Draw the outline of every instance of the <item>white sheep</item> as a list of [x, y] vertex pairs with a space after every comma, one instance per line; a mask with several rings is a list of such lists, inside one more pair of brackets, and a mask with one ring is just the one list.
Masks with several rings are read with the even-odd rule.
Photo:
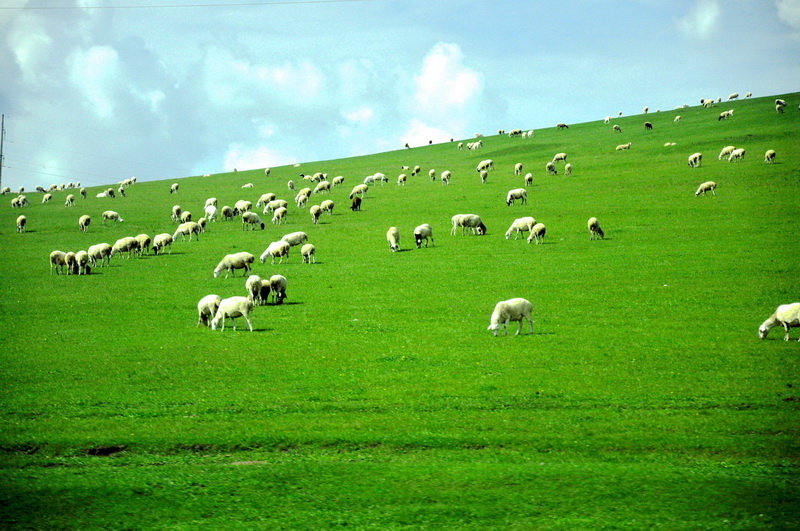
[[25, 228], [27, 223], [27, 219], [25, 215], [21, 215], [17, 217], [16, 222], [16, 228], [17, 232], [25, 232]]
[[217, 215], [217, 207], [214, 205], [206, 205], [204, 208], [204, 212], [206, 219], [210, 222], [215, 222]]
[[296, 195], [294, 199], [297, 207], [299, 208], [303, 208], [306, 204], [309, 198], [308, 194], [301, 192]]
[[192, 241], [192, 237], [196, 235], [198, 240], [201, 229], [197, 222], [189, 221], [179, 225], [176, 230], [172, 237], [174, 242], [178, 236], [181, 236], [182, 241], [185, 241], [188, 234], [189, 238], [189, 241]]
[[703, 155], [699, 152], [691, 154], [688, 158], [688, 166], [691, 168], [695, 168], [700, 167], [702, 163], [702, 159]]
[[733, 93], [728, 96], [728, 100], [735, 100], [739, 98], [739, 94], [737, 93]]
[[213, 272], [213, 277], [218, 278], [220, 274], [224, 269], [226, 279], [229, 273], [235, 277], [235, 270], [243, 268], [245, 273], [249, 273], [251, 269], [251, 265], [254, 261], [254, 256], [248, 252], [239, 252], [225, 255], [215, 268]]
[[776, 157], [776, 151], [771, 149], [770, 149], [765, 152], [765, 155], [764, 162], [770, 164], [774, 163], [774, 161]]
[[527, 300], [523, 298], [515, 298], [498, 302], [495, 307], [491, 316], [488, 330], [492, 331], [494, 336], [497, 336], [498, 329], [503, 328], [506, 336], [508, 333], [508, 322], [515, 321], [519, 322], [519, 327], [515, 335], [519, 335], [524, 326], [523, 320], [527, 320], [530, 327], [530, 333], [534, 332], [532, 317], [532, 304]]
[[220, 216], [221, 214], [223, 220], [226, 221], [232, 220], [235, 215], [233, 208], [227, 205], [223, 205], [221, 209], [220, 210]]
[[552, 162], [547, 162], [546, 165], [546, 170], [549, 175], [557, 175], [557, 170], [554, 163]]
[[180, 218], [183, 211], [180, 205], [173, 205], [172, 210], [171, 219], [175, 222], [180, 222]]
[[522, 173], [523, 168], [523, 164], [518, 162], [518, 163], [515, 164], [514, 169], [514, 174], [517, 175], [521, 175]]
[[179, 221], [183, 223], [190, 221], [192, 221], [192, 213], [189, 211], [185, 211], [181, 212]]
[[152, 248], [155, 255], [161, 252], [166, 248], [169, 247], [169, 252], [171, 255], [171, 246], [173, 242], [173, 238], [170, 234], [166, 233], [162, 233], [157, 235], [153, 239], [153, 243]]
[[481, 170], [479, 173], [480, 178], [482, 183], [484, 184], [487, 182], [488, 178], [488, 171], [486, 170]]
[[428, 240], [435, 245], [432, 228], [429, 224], [421, 224], [414, 229], [414, 234], [416, 246], [417, 248], [421, 248], [422, 241], [425, 240], [425, 246], [428, 247]]
[[321, 212], [329, 214], [327, 215], [332, 215], [335, 207], [335, 205], [334, 201], [330, 200], [325, 200], [320, 203]]
[[87, 195], [87, 191], [85, 188], [81, 188], [79, 192], [83, 199], [86, 199]]
[[393, 226], [388, 229], [386, 236], [391, 251], [395, 252], [400, 249], [399, 245], [400, 241], [400, 233], [398, 228]]
[[299, 231], [286, 234], [281, 238], [281, 241], [285, 241], [291, 246], [296, 246], [308, 241], [308, 237], [306, 233], [302, 231]]
[[745, 94], [745, 99], [748, 99], [752, 97], [752, 92], [749, 92]]
[[553, 156], [552, 162], [557, 162], [562, 161], [566, 162], [567, 158], [567, 154], [562, 152], [563, 153], [558, 153]]
[[42, 197], [42, 202], [40, 203], [44, 204], [47, 203], [52, 200], [53, 195], [49, 193], [45, 193]]
[[713, 181], [707, 181], [700, 184], [695, 194], [696, 196], [705, 195], [710, 191], [712, 195], [716, 195], [715, 191], [717, 184]]
[[217, 330], [221, 321], [221, 331], [224, 331], [225, 319], [230, 318], [233, 322], [233, 327], [236, 331], [235, 317], [244, 317], [251, 332], [253, 331], [251, 322], [249, 316], [253, 309], [253, 302], [246, 297], [240, 296], [235, 296], [221, 300], [214, 316], [211, 321], [211, 326], [212, 330]]
[[778, 306], [775, 312], [759, 326], [759, 339], [765, 339], [772, 328], [779, 326], [783, 326], [785, 333], [784, 340], [788, 341], [790, 337], [789, 329], [795, 327], [800, 327], [800, 303], [792, 303]]
[[87, 232], [89, 226], [91, 222], [91, 217], [88, 215], [81, 215], [78, 221], [79, 223], [79, 228], [81, 232]]
[[628, 143], [616, 146], [616, 150], [628, 150], [631, 148], [632, 144], [632, 142], [628, 142]]
[[413, 176], [418, 175], [421, 171], [421, 166], [417, 165], [415, 165], [411, 175]]
[[728, 158], [728, 162], [743, 160], [747, 151], [743, 148], [737, 148], [732, 151]]
[[170, 194], [173, 194], [178, 192], [179, 190], [179, 184], [177, 183], [172, 183], [170, 187]]
[[301, 246], [301, 255], [303, 263], [315, 263], [315, 259], [316, 249], [313, 244], [308, 243]]
[[520, 200], [522, 204], [527, 204], [527, 192], [525, 188], [516, 188], [508, 191], [506, 201], [507, 206], [511, 206], [516, 200]]
[[65, 265], [67, 269], [67, 274], [71, 275], [78, 274], [79, 270], [76, 258], [76, 253], [71, 251], [65, 253], [64, 259]]
[[102, 265], [105, 264], [109, 264], [111, 255], [112, 246], [107, 243], [100, 243], [90, 246], [87, 250], [90, 262], [96, 266], [98, 262]]
[[108, 210], [110, 211], [105, 211], [101, 214], [103, 222], [107, 221], [111, 221], [124, 222], [124, 219], [120, 217], [120, 216], [117, 212]]
[[287, 182], [287, 186], [290, 191], [292, 191], [295, 189], [295, 185], [294, 181], [290, 180]]
[[249, 183], [244, 184], [240, 187], [243, 189], [250, 189], [254, 187], [254, 184], [249, 182]]
[[614, 124], [612, 127], [613, 131], [621, 133], [622, 132], [621, 128], [618, 124]]
[[140, 255], [146, 253], [150, 249], [151, 241], [152, 241], [149, 235], [143, 233], [138, 235], [134, 237], [136, 238], [138, 245], [138, 252]]
[[287, 207], [280, 207], [274, 211], [273, 216], [271, 222], [274, 224], [281, 224], [285, 221], [288, 211]]
[[65, 265], [66, 267], [66, 253], [57, 250], [51, 252], [49, 258], [51, 269], [51, 275], [54, 269], [57, 274], [61, 274]]
[[29, 205], [29, 202], [26, 196], [22, 195], [19, 195], [11, 200], [11, 204], [12, 208], [21, 208]]
[[451, 219], [452, 226], [451, 229], [451, 234], [455, 235], [458, 227], [461, 227], [463, 235], [467, 229], [471, 229], [473, 234], [481, 235], [485, 235], [487, 231], [486, 227], [479, 216], [474, 214], [456, 214]]
[[546, 235], [546, 226], [542, 223], [537, 223], [531, 228], [529, 237], [527, 238], [527, 242], [530, 243], [533, 241], [535, 241], [537, 245], [544, 242], [543, 241]]
[[443, 184], [448, 185], [452, 176], [452, 174], [450, 170], [446, 170], [441, 173], [440, 178]]
[[280, 258], [279, 263], [282, 263], [284, 256], [288, 260], [290, 248], [291, 247], [289, 243], [285, 241], [278, 241], [276, 242], [271, 242], [260, 257], [260, 262], [264, 263], [267, 257], [271, 257], [271, 264], [274, 264], [274, 258]]
[[492, 159], [487, 159], [482, 161], [477, 165], [476, 170], [476, 171], [480, 173], [482, 171], [489, 171], [493, 169], [494, 168], [494, 164]]
[[533, 174], [531, 173], [527, 173], [524, 177], [524, 185], [527, 186], [531, 186], [533, 183]]
[[432, 168], [432, 169], [429, 170], [429, 177], [432, 181], [436, 179], [436, 170]]
[[530, 216], [519, 218], [514, 220], [505, 234], [505, 239], [509, 239], [513, 233], [515, 241], [521, 233], [525, 232], [529, 232], [536, 223], [536, 220]]
[[598, 219], [595, 217], [590, 217], [587, 222], [587, 226], [590, 233], [590, 239], [593, 240], [598, 239], [596, 238], [604, 239], [604, 232], [599, 223]]
[[256, 204], [256, 208], [260, 208], [262, 207], [271, 201], [275, 200], [277, 196], [275, 193], [263, 193], [259, 198]]
[[75, 198], [74, 194], [67, 194], [64, 206], [66, 207], [70, 207], [74, 206]]
[[[257, 305], [266, 304], [266, 298], [262, 299], [262, 285], [270, 286], [268, 282], [264, 283], [262, 279], [259, 275], [251, 274], [247, 279], [245, 283], [245, 287], [248, 294], [247, 297]], [[267, 288], [266, 294], [268, 297], [269, 291]]]
[[332, 183], [332, 187], [335, 187], [340, 185], [344, 183], [345, 178], [343, 176], [339, 175], [334, 177], [331, 182]]
[[676, 115], [673, 120], [674, 123], [677, 123], [681, 121], [682, 117], [683, 116], [677, 115]]
[[79, 275], [86, 275], [91, 273], [90, 258], [88, 252], [83, 250], [81, 250], [75, 253], [75, 271], [73, 271], [73, 274], [77, 273]]
[[258, 215], [254, 212], [246, 212], [242, 214], [242, 230], [255, 230], [260, 227], [261, 230], [264, 230], [265, 224]]
[[331, 184], [328, 180], [324, 180], [317, 183], [311, 194], [317, 194], [326, 193], [330, 192]]
[[133, 237], [124, 237], [119, 239], [118, 239], [112, 247], [110, 255], [112, 257], [118, 254], [127, 253], [127, 258], [130, 259], [133, 254], [138, 250], [138, 241]]
[[235, 215], [239, 215], [252, 209], [252, 202], [247, 200], [237, 200], [234, 205], [233, 211]]
[[107, 197], [114, 198], [116, 197], [116, 193], [114, 189], [112, 188], [108, 188], [105, 193]]
[[312, 218], [312, 223], [314, 224], [318, 224], [320, 216], [322, 212], [321, 206], [317, 205], [312, 205], [309, 210], [310, 213]]
[[265, 176], [270, 176], [271, 172], [271, 168], [265, 168], [264, 171]]
[[735, 148], [735, 146], [729, 145], [724, 147], [723, 147], [718, 156], [718, 160], [722, 160], [723, 158], [727, 158]]
[[204, 209], [207, 207], [212, 206], [216, 207], [218, 205], [218, 201], [216, 197], [211, 197], [207, 198], [204, 205]]
[[565, 174], [565, 176], [571, 176], [573, 167], [571, 163], [567, 163], [564, 168]]
[[1, 191], [0, 189], [0, 195], [6, 195], [10, 193], [11, 193], [11, 191], [10, 187], [6, 186], [7, 187], [3, 187]]
[[287, 298], [287, 289], [288, 281], [284, 276], [277, 274], [271, 276], [269, 280], [271, 294], [275, 304], [279, 304], [283, 302], [283, 300]]

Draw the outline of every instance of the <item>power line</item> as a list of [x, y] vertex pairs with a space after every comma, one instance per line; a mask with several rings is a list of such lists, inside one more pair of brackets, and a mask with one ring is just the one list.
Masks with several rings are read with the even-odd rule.
[[369, 2], [374, 0], [278, 0], [280, 1], [258, 2], [222, 3], [207, 3], [175, 4], [171, 5], [165, 4], [161, 4], [106, 6], [99, 5], [93, 6], [25, 6], [11, 7], [1, 6], [0, 10], [32, 10], [43, 11], [66, 10], [114, 10], [157, 9], [199, 8], [240, 7], [249, 7], [279, 5], [316, 4]]

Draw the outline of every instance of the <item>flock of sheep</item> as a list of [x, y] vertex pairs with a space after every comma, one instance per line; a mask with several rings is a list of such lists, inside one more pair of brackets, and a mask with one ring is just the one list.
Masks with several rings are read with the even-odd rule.
[[[217, 207], [217, 198], [207, 198], [203, 210], [204, 216], [195, 221], [191, 212], [183, 210], [180, 205], [173, 205], [170, 219], [179, 224], [174, 232], [157, 234], [152, 240], [147, 234], [120, 238], [114, 244], [100, 243], [76, 252], [53, 251], [50, 255], [51, 272], [82, 275], [91, 273], [93, 267], [105, 265], [118, 253], [130, 257], [153, 251], [156, 255], [170, 249], [174, 241], [199, 238], [209, 223], [241, 217], [242, 230], [265, 230], [266, 224], [254, 210], [252, 201], [243, 199], [230, 206]], [[274, 304], [280, 304], [286, 297], [287, 279], [279, 274], [264, 280], [257, 275], [248, 275], [244, 294], [223, 298], [215, 294], [205, 296], [197, 304], [198, 324], [224, 330], [226, 320], [243, 317], [252, 332], [250, 316], [255, 306], [266, 304], [271, 295]], [[523, 329], [523, 321], [527, 321], [533, 333], [532, 304], [522, 297], [498, 302], [491, 316], [489, 328], [495, 335], [511, 321], [519, 322], [518, 335]], [[303, 263], [315, 263], [316, 249], [305, 232], [297, 231], [285, 235], [279, 240], [270, 243], [260, 256], [260, 262], [288, 259], [291, 248], [299, 245]], [[312, 175], [301, 174], [298, 178], [312, 185], [298, 189], [293, 201], [298, 209], [305, 209], [309, 200], [330, 192], [346, 180], [342, 175], [328, 180], [327, 173], [319, 172]], [[530, 215], [513, 220], [505, 234], [506, 239], [526, 237], [528, 243], [543, 244], [547, 227]], [[800, 326], [800, 302], [781, 306], [759, 327], [759, 337], [764, 338], [772, 327], [783, 326], [788, 340], [790, 327]], [[243, 275], [249, 274], [256, 257], [248, 252], [236, 252], [224, 256], [213, 271], [215, 279], [222, 274], [235, 276], [235, 271], [243, 269]], [[277, 225], [283, 224], [289, 214], [289, 202], [272, 193], [263, 193], [254, 204]], [[457, 214], [451, 217], [451, 235], [470, 233], [476, 235], [487, 235], [487, 227], [478, 214]], [[371, 186], [390, 181], [384, 173], [374, 173], [353, 187], [349, 195], [351, 211], [358, 211]], [[527, 187], [533, 183], [533, 173], [526, 173], [523, 178], [524, 187], [509, 189], [505, 199], [506, 205], [527, 204]], [[558, 164], [563, 163], [564, 176], [572, 175], [573, 168], [566, 153], [560, 152], [544, 164], [547, 175], [558, 175]], [[413, 232], [416, 248], [434, 244], [433, 228], [426, 223], [416, 227]], [[312, 223], [317, 225], [323, 213], [332, 214], [336, 205], [333, 200], [327, 199], [308, 207]], [[135, 184], [136, 178], [120, 181], [118, 189], [110, 188], [98, 193], [97, 197], [125, 197], [127, 188]], [[733, 162], [744, 160], [746, 150], [726, 145], [717, 158]], [[475, 169], [482, 183], [486, 183], [495, 167], [494, 160], [487, 159], [480, 162]], [[591, 240], [604, 239], [605, 233], [596, 217], [591, 216], [586, 223]], [[403, 166], [397, 180], [397, 186], [404, 186], [410, 177], [420, 175], [422, 167]], [[44, 193], [42, 203], [50, 202], [53, 191], [81, 187], [79, 182], [36, 189]], [[400, 251], [400, 229], [391, 226], [385, 235], [391, 251]], [[453, 177], [453, 171], [429, 169], [428, 176], [433, 181], [439, 178], [443, 185], [449, 185]], [[457, 144], [458, 149], [479, 150], [485, 146], [483, 135], [476, 135], [476, 141]], [[717, 184], [712, 180], [700, 184], [694, 195], [716, 194]], [[20, 188], [19, 195], [11, 200], [12, 208], [21, 208], [30, 204]], [[101, 215], [103, 221], [124, 222], [117, 211], [106, 210]], [[688, 156], [689, 168], [702, 166], [703, 154], [698, 152]], [[508, 133], [509, 137], [531, 138], [535, 132], [516, 129]], [[80, 230], [86, 232], [92, 222], [89, 215], [81, 215], [78, 224]], [[17, 217], [17, 232], [25, 232], [28, 220], [24, 214]], [[774, 163], [777, 153], [770, 149], [765, 154], [765, 163]], [[523, 176], [524, 164], [519, 162], [513, 166], [514, 175]], [[169, 189], [169, 194], [180, 194], [180, 185], [174, 182]], [[75, 196], [68, 194], [65, 207], [75, 206]], [[617, 151], [631, 150], [632, 142], [616, 146]], [[776, 99], [776, 111], [783, 112], [786, 102]], [[729, 119], [734, 115], [732, 110], [723, 112], [719, 119]], [[287, 184], [289, 191], [295, 191], [296, 185], [291, 179]], [[618, 124], [613, 124], [612, 132], [623, 133]], [[240, 187], [245, 190], [255, 188], [251, 182]], [[653, 129], [653, 123], [645, 121], [645, 129]], [[86, 199], [86, 189], [80, 188], [80, 196]], [[702, 100], [703, 105], [709, 107], [714, 103]], [[558, 124], [559, 129], [568, 129], [567, 124]], [[265, 175], [270, 176], [270, 169], [265, 169]], [[604, 122], [609, 123], [613, 118], [607, 117]], [[680, 115], [673, 122], [680, 122]]]

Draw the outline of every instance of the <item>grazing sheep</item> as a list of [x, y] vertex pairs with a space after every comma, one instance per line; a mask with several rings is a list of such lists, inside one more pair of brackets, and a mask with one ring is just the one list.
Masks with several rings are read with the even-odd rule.
[[345, 178], [343, 176], [339, 175], [334, 177], [331, 182], [332, 183], [332, 187], [335, 187], [340, 185], [344, 183]]
[[727, 158], [732, 153], [735, 148], [735, 146], [729, 145], [730, 146], [725, 146], [720, 152], [718, 156], [718, 160], [722, 160], [723, 158]]
[[316, 249], [313, 244], [308, 243], [301, 246], [301, 255], [303, 263], [315, 263], [315, 257]]
[[288, 281], [284, 276], [277, 274], [270, 276], [269, 283], [272, 297], [275, 304], [281, 304], [287, 297], [287, 289]]
[[462, 234], [464, 234], [467, 229], [471, 229], [472, 233], [478, 235], [485, 235], [487, 232], [487, 228], [478, 215], [472, 214], [457, 214], [451, 218], [452, 225], [451, 234], [455, 235], [457, 227], [462, 227]]
[[260, 208], [272, 201], [276, 199], [276, 193], [263, 193], [259, 198], [256, 204], [256, 208]]
[[229, 206], [225, 205], [221, 208], [220, 213], [224, 221], [228, 221], [233, 219], [234, 216], [235, 218], [235, 213], [233, 209]]
[[764, 162], [770, 164], [774, 163], [774, 162], [776, 155], [776, 151], [771, 149], [770, 149], [765, 152], [765, 155]]
[[404, 186], [407, 181], [407, 175], [403, 173], [398, 175], [397, 182], [398, 186]]
[[29, 205], [29, 202], [26, 196], [22, 195], [19, 195], [11, 200], [11, 204], [12, 208], [21, 208]]
[[11, 191], [10, 187], [6, 186], [7, 187], [3, 187], [1, 191], [0, 189], [0, 195], [6, 195], [10, 193], [11, 193]]
[[320, 203], [321, 212], [329, 214], [327, 215], [332, 215], [335, 207], [335, 205], [334, 201], [330, 200], [325, 200]]
[[114, 189], [112, 188], [108, 188], [105, 193], [107, 197], [114, 198], [116, 197], [116, 193]]
[[452, 176], [452, 174], [450, 170], [446, 170], [441, 173], [440, 177], [443, 184], [448, 185]]
[[295, 202], [297, 207], [299, 208], [303, 208], [306, 204], [308, 200], [309, 196], [305, 193], [301, 192], [295, 196]]
[[267, 304], [271, 289], [270, 283], [268, 279], [263, 279], [257, 275], [250, 275], [246, 282], [246, 289], [248, 293], [248, 298], [256, 305], [263, 305]]
[[183, 223], [190, 221], [192, 221], [192, 213], [189, 211], [183, 211], [180, 216], [180, 217], [179, 221]]
[[705, 195], [710, 191], [715, 197], [715, 191], [717, 184], [713, 181], [708, 181], [700, 184], [695, 194], [697, 196], [701, 195]]
[[506, 201], [507, 206], [511, 206], [516, 200], [520, 200], [523, 205], [527, 203], [527, 192], [525, 188], [516, 188], [508, 191]]
[[138, 251], [140, 255], [146, 253], [150, 248], [151, 243], [151, 239], [148, 235], [143, 233], [136, 236], [135, 238], [138, 244]]
[[117, 212], [113, 211], [105, 211], [101, 214], [104, 224], [106, 220], [111, 221], [123, 222], [124, 221]]
[[391, 251], [395, 252], [399, 250], [400, 236], [399, 228], [393, 226], [388, 229], [386, 236]]
[[369, 189], [367, 185], [363, 184], [357, 184], [352, 190], [349, 196], [349, 199], [353, 199], [356, 196], [361, 196], [366, 195]]
[[361, 210], [362, 198], [358, 196], [352, 198], [350, 209], [353, 211], [359, 211]]
[[252, 202], [247, 200], [237, 200], [234, 205], [233, 211], [235, 215], [240, 215], [251, 210], [252, 208]]
[[172, 210], [171, 219], [175, 222], [180, 222], [181, 216], [183, 212], [183, 211], [180, 205], [173, 205]]
[[240, 187], [243, 189], [249, 189], [254, 187], [254, 184], [252, 183], [247, 183], [243, 185]]
[[643, 108], [643, 114], [647, 114], [649, 111], [649, 106], [648, 108], [647, 106]]
[[87, 191], [85, 188], [81, 188], [79, 192], [83, 199], [86, 199], [87, 195]]
[[265, 224], [256, 213], [252, 212], [245, 212], [242, 216], [242, 230], [248, 230], [248, 226], [250, 230], [255, 230], [260, 227], [260, 230], [264, 230]]
[[206, 205], [204, 208], [204, 213], [206, 218], [209, 222], [213, 222], [216, 220], [217, 212], [217, 207], [214, 205]]
[[531, 216], [526, 217], [518, 218], [514, 220], [505, 234], [505, 239], [509, 239], [513, 233], [515, 241], [521, 233], [528, 232], [536, 225], [536, 220]]
[[131, 257], [138, 249], [138, 241], [133, 237], [125, 237], [118, 239], [112, 247], [110, 255], [112, 257], [116, 255], [116, 254], [127, 253], [127, 258], [131, 259]]
[[318, 205], [312, 205], [309, 210], [310, 213], [312, 218], [312, 223], [314, 224], [318, 224], [322, 211], [321, 207]]
[[776, 112], [781, 114], [784, 113], [784, 109], [785, 105], [776, 104], [775, 107]]
[[274, 224], [281, 224], [285, 221], [288, 211], [287, 207], [281, 207], [275, 210], [271, 222]]
[[91, 222], [91, 219], [89, 215], [82, 215], [79, 219], [79, 228], [81, 232], [87, 232], [89, 226]]
[[565, 166], [564, 171], [565, 169], [565, 176], [571, 176], [572, 172], [572, 168], [573, 168], [571, 163], [567, 163]]
[[88, 252], [83, 250], [81, 250], [75, 253], [74, 262], [74, 269], [73, 274], [83, 275], [87, 275], [91, 273], [90, 258]]
[[172, 194], [177, 193], [179, 190], [179, 185], [178, 183], [175, 183], [171, 184], [169, 193]]
[[169, 252], [171, 255], [171, 246], [173, 242], [173, 238], [170, 234], [166, 233], [162, 233], [154, 236], [152, 248], [155, 255], [157, 255], [160, 252], [165, 248], [169, 247]]
[[67, 273], [71, 275], [79, 274], [79, 269], [76, 257], [76, 253], [71, 251], [66, 253], [64, 259], [67, 270]]
[[514, 298], [508, 300], [497, 302], [490, 319], [490, 324], [487, 329], [492, 331], [495, 337], [498, 331], [501, 327], [505, 330], [505, 335], [508, 335], [508, 322], [515, 321], [519, 322], [519, 326], [515, 335], [519, 335], [524, 326], [523, 320], [527, 320], [530, 327], [530, 333], [533, 333], [533, 322], [531, 317], [532, 309], [532, 304], [527, 300], [523, 298]]
[[513, 137], [522, 136], [523, 132], [521, 129], [515, 129], [508, 132], [508, 137]]
[[521, 163], [516, 163], [514, 167], [514, 174], [517, 175], [521, 175], [523, 167], [523, 164]]
[[737, 93], [733, 93], [728, 96], [728, 100], [735, 100], [739, 98], [739, 94]]
[[76, 197], [72, 194], [67, 194], [64, 206], [66, 207], [70, 207], [74, 206], [75, 198]]
[[775, 312], [759, 326], [759, 339], [765, 339], [772, 328], [779, 326], [783, 326], [785, 333], [784, 340], [788, 341], [790, 337], [789, 329], [795, 327], [800, 327], [800, 303], [792, 303], [778, 306]]
[[480, 173], [482, 171], [489, 171], [493, 169], [494, 167], [493, 160], [491, 159], [487, 159], [482, 161], [477, 165], [476, 170], [476, 171]]
[[126, 194], [125, 187], [121, 186], [118, 187], [117, 192], [121, 197], [126, 197]]
[[27, 219], [25, 215], [21, 215], [17, 217], [16, 222], [16, 231], [22, 233], [20, 232], [25, 232], [25, 228], [27, 223]]
[[564, 123], [558, 123], [557, 126], [557, 128], [562, 129], [568, 129], [568, 125]]
[[544, 238], [546, 234], [546, 226], [541, 223], [536, 223], [531, 229], [530, 234], [527, 240], [528, 244], [534, 241], [538, 244], [543, 243]]
[[524, 177], [524, 184], [525, 186], [529, 186], [532, 185], [533, 181], [533, 174], [531, 173], [527, 173]]
[[432, 169], [429, 170], [429, 176], [430, 180], [434, 181], [436, 178], [436, 170], [432, 168]]
[[688, 166], [691, 168], [695, 168], [700, 167], [702, 163], [702, 159], [703, 155], [699, 152], [691, 154], [688, 158]]
[[621, 128], [618, 124], [614, 124], [612, 127], [612, 130], [615, 132], [621, 133], [622, 132]]
[[324, 180], [317, 183], [312, 193], [315, 194], [327, 193], [330, 192], [331, 184], [328, 180]]
[[595, 217], [590, 217], [587, 223], [587, 226], [590, 233], [590, 239], [593, 240], [598, 239], [596, 238], [604, 239], [604, 232], [599, 223], [598, 219]]
[[558, 173], [554, 163], [550, 162], [546, 162], [546, 172], [550, 175], [557, 175]]
[[52, 194], [48, 193], [45, 193], [42, 198], [42, 204], [48, 203], [52, 198], [53, 197]]
[[644, 122], [644, 126], [645, 130], [653, 130], [653, 124], [650, 122]]
[[632, 144], [632, 142], [628, 142], [627, 144], [623, 144], [616, 146], [616, 150], [628, 150], [631, 148]]
[[421, 166], [417, 165], [415, 165], [413, 170], [412, 171], [412, 176], [418, 175], [421, 171]]
[[463, 150], [464, 146], [464, 144], [463, 142], [459, 142], [457, 145], [457, 149], [459, 150]]
[[216, 207], [218, 205], [218, 201], [216, 197], [211, 197], [207, 198], [204, 205], [204, 209], [207, 207], [212, 206]]
[[239, 296], [235, 296], [221, 300], [214, 316], [211, 321], [211, 329], [216, 331], [219, 326], [220, 321], [222, 322], [221, 331], [224, 331], [225, 319], [230, 318], [233, 322], [234, 331], [236, 330], [235, 317], [244, 317], [251, 332], [253, 331], [249, 315], [252, 311], [253, 307], [253, 302], [246, 297]]
[[416, 246], [417, 248], [421, 248], [422, 241], [425, 240], [425, 246], [428, 247], [428, 239], [430, 242], [435, 244], [434, 240], [433, 235], [432, 227], [428, 224], [423, 224], [418, 226], [414, 230], [414, 234]]
[[100, 262], [100, 265], [109, 264], [111, 255], [112, 247], [109, 243], [101, 243], [90, 246], [87, 251], [88, 253], [90, 263], [95, 266]]
[[781, 99], [776, 99], [775, 101], [775, 105], [786, 106], [787, 104], [785, 100]]
[[213, 271], [214, 278], [218, 278], [221, 272], [225, 269], [225, 278], [228, 278], [229, 273], [235, 277], [235, 270], [240, 269], [244, 269], [244, 273], [248, 273], [251, 269], [250, 265], [254, 262], [254, 256], [248, 252], [238, 252], [226, 255], [225, 255]]
[[63, 272], [63, 268], [67, 265], [66, 260], [66, 253], [59, 251], [54, 251], [50, 254], [49, 258], [51, 269], [51, 275], [54, 269], [58, 275]]
[[567, 154], [562, 152], [563, 153], [559, 153], [555, 154], [552, 160], [553, 163], [557, 162], [562, 161], [566, 162], [567, 158]]
[[484, 184], [487, 182], [488, 178], [488, 171], [486, 170], [481, 170], [479, 173], [480, 178], [482, 183]]
[[287, 182], [287, 186], [290, 191], [292, 191], [295, 189], [295, 185], [294, 181], [290, 180]]
[[745, 94], [745, 99], [748, 99], [752, 97], [752, 92], [749, 92]]
[[176, 230], [172, 237], [174, 242], [178, 236], [181, 236], [182, 241], [186, 241], [186, 235], [189, 235], [189, 241], [193, 240], [192, 239], [193, 235], [197, 235], [197, 239], [199, 240], [199, 236], [201, 229], [199, 225], [196, 222], [190, 221], [179, 225]]
[[291, 247], [289, 243], [284, 241], [271, 242], [260, 257], [260, 262], [263, 263], [266, 261], [267, 257], [271, 257], [271, 264], [274, 264], [274, 258], [280, 258], [279, 263], [282, 263], [284, 256], [288, 260], [290, 248]]
[[746, 152], [746, 150], [742, 148], [737, 148], [732, 151], [728, 158], [728, 162], [738, 161], [744, 159]]
[[673, 120], [674, 123], [677, 123], [681, 121], [682, 117], [683, 116], [677, 115]]

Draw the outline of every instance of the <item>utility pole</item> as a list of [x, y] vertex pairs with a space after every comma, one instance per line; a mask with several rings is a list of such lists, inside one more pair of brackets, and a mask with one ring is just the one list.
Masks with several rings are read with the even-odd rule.
[[0, 116], [0, 190], [2, 187], [2, 181], [3, 159], [3, 150], [5, 129], [4, 128], [4, 114]]

